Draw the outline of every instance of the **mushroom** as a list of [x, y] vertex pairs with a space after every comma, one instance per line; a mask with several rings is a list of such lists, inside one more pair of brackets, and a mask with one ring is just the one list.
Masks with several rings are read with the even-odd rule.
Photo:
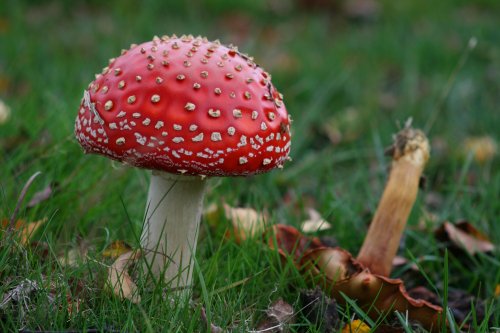
[[140, 243], [146, 254], [146, 266], [155, 279], [162, 279], [172, 287], [190, 287], [192, 278], [192, 264], [206, 184], [206, 176], [246, 176], [266, 172], [276, 167], [281, 168], [288, 157], [290, 149], [290, 120], [281, 95], [271, 83], [271, 77], [248, 56], [239, 52], [236, 47], [221, 45], [219, 41], [210, 42], [205, 38], [189, 36], [174, 36], [157, 37], [140, 45], [132, 45], [118, 57], [112, 59], [85, 91], [75, 125], [75, 135], [86, 153], [100, 154], [132, 166], [153, 170], [147, 201], [144, 226]]
[[396, 254], [410, 213], [416, 199], [422, 173], [430, 155], [430, 148], [428, 140], [422, 131], [410, 127], [411, 121], [410, 119], [404, 129], [397, 133], [394, 138], [394, 144], [385, 152], [392, 157], [391, 169], [387, 183], [358, 256], [357, 260], [369, 268], [372, 273], [384, 276], [390, 276], [393, 260]]

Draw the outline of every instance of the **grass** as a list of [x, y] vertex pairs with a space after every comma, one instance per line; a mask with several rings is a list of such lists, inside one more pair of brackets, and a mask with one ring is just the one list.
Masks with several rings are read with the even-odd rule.
[[[0, 96], [12, 109], [11, 119], [0, 125], [0, 219], [11, 216], [23, 185], [36, 170], [42, 172], [30, 188], [28, 197], [52, 183], [58, 189], [51, 198], [28, 210], [24, 204], [18, 216], [32, 222], [48, 216], [47, 222], [34, 238], [48, 245], [43, 261], [36, 248], [0, 247], [0, 296], [27, 278], [44, 286], [27, 304], [29, 311], [21, 312], [22, 305], [0, 311], [0, 331], [19, 329], [44, 330], [87, 329], [156, 332], [202, 331], [201, 306], [206, 308], [209, 321], [234, 331], [251, 331], [272, 301], [282, 297], [299, 310], [298, 290], [308, 285], [293, 267], [280, 265], [278, 256], [254, 241], [238, 244], [223, 237], [228, 225], [226, 220], [211, 228], [203, 221], [195, 275], [194, 302], [165, 302], [160, 292], [144, 293], [140, 305], [118, 300], [102, 289], [106, 268], [101, 261], [101, 252], [114, 240], [124, 240], [137, 248], [148, 183], [148, 172], [127, 168], [97, 156], [84, 156], [73, 137], [74, 120], [82, 93], [97, 71], [129, 44], [151, 39], [153, 35], [190, 33], [237, 44], [273, 75], [273, 82], [285, 96], [286, 105], [293, 118], [292, 162], [283, 170], [252, 178], [212, 179], [206, 205], [224, 200], [234, 206], [248, 206], [271, 211], [272, 220], [298, 226], [306, 216], [306, 208], [312, 206], [335, 225], [329, 233], [345, 248], [356, 254], [382, 191], [388, 164], [382, 153], [400, 123], [411, 117], [418, 128], [435, 119], [428, 133], [434, 149], [427, 171], [427, 185], [412, 212], [402, 254], [422, 259], [419, 264], [428, 281], [420, 275], [420, 280], [444, 297], [450, 288], [463, 289], [486, 300], [490, 318], [474, 324], [474, 331], [485, 332], [500, 326], [499, 302], [492, 297], [500, 279], [499, 253], [465, 258], [450, 253], [445, 261], [442, 247], [429, 232], [415, 227], [428, 210], [437, 216], [438, 221], [466, 219], [486, 233], [496, 245], [500, 242], [500, 177], [498, 156], [481, 163], [464, 153], [463, 143], [466, 138], [487, 135], [499, 141], [500, 35], [498, 24], [500, 7], [497, 1], [382, 1], [378, 17], [366, 22], [354, 21], [325, 10], [309, 11], [292, 7], [270, 11], [271, 1], [240, 1], [219, 0], [198, 2], [150, 1], [38, 1], [4, 0], [0, 9]], [[63, 268], [55, 258], [83, 242], [89, 242], [89, 257], [95, 260]], [[66, 294], [81, 293], [83, 310], [68, 313]], [[299, 313], [291, 331], [321, 331]], [[344, 135], [335, 145], [328, 139], [333, 129]], [[471, 36], [479, 42], [474, 50], [466, 51]], [[355, 311], [347, 308], [342, 320], [347, 321]]]

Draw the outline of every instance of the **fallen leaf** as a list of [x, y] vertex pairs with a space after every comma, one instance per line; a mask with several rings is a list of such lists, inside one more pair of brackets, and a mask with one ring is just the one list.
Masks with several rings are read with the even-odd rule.
[[443, 242], [449, 242], [456, 248], [464, 250], [471, 255], [478, 253], [484, 253], [493, 251], [495, 247], [486, 235], [482, 233], [471, 224], [465, 221], [462, 221], [455, 224], [446, 221], [435, 233], [437, 239]]
[[121, 240], [116, 240], [111, 243], [102, 253], [103, 257], [114, 258], [116, 258], [125, 253], [130, 251], [132, 249], [130, 245], [129, 245], [125, 242]]
[[301, 230], [306, 233], [311, 233], [319, 231], [327, 230], [331, 228], [331, 224], [322, 218], [322, 217], [319, 212], [318, 213], [315, 209], [310, 208], [308, 211], [309, 219], [302, 222], [301, 226]]
[[9, 107], [0, 99], [0, 125], [4, 124], [8, 121], [11, 112]]
[[469, 156], [467, 155], [471, 154], [476, 162], [480, 163], [484, 163], [490, 160], [497, 154], [498, 150], [498, 145], [496, 141], [493, 137], [489, 136], [482, 136], [478, 137], [471, 137], [466, 139], [463, 145], [464, 155]]
[[337, 307], [335, 300], [327, 296], [319, 287], [313, 290], [304, 290], [300, 292], [300, 297], [302, 312], [309, 322], [316, 324], [320, 331], [326, 333], [332, 333], [337, 332], [340, 322]]
[[251, 208], [235, 208], [228, 205], [224, 203], [224, 208], [225, 216], [232, 224], [235, 238], [237, 242], [241, 242], [249, 238], [262, 234], [266, 226], [267, 216], [263, 213], [258, 212]]
[[63, 267], [76, 267], [80, 265], [87, 260], [87, 255], [91, 245], [89, 242], [81, 238], [79, 238], [77, 246], [64, 253], [57, 258], [58, 263]]
[[345, 325], [341, 332], [344, 333], [369, 333], [371, 332], [371, 328], [366, 324], [362, 321], [358, 319], [356, 319]]
[[411, 270], [415, 271], [419, 271], [418, 265], [416, 263], [412, 262], [411, 262], [407, 259], [401, 256], [397, 255], [396, 255], [393, 260], [392, 265], [395, 267], [404, 266], [408, 265]]
[[30, 200], [27, 205], [28, 209], [29, 208], [33, 207], [46, 200], [50, 198], [53, 193], [53, 189], [52, 185], [49, 185], [40, 191], [35, 193]]
[[497, 284], [495, 288], [494, 295], [496, 297], [500, 297], [500, 284]]
[[280, 298], [276, 301], [272, 303], [266, 311], [266, 316], [257, 326], [257, 331], [264, 332], [274, 333], [281, 332], [288, 332], [286, 325], [293, 323], [294, 311], [291, 305]]
[[135, 304], [140, 303], [141, 299], [140, 295], [138, 293], [138, 288], [126, 270], [132, 262], [140, 258], [143, 253], [139, 251], [130, 251], [118, 257], [114, 263], [108, 268], [107, 285], [112, 291], [112, 293], [122, 299], [127, 299]]
[[[18, 234], [20, 243], [27, 246], [30, 242], [32, 237], [40, 227], [42, 225], [47, 221], [46, 217], [42, 219], [34, 222], [28, 222], [22, 219], [17, 220], [14, 225], [14, 229]], [[9, 219], [4, 219], [1, 224], [3, 229], [7, 228], [9, 224]]]

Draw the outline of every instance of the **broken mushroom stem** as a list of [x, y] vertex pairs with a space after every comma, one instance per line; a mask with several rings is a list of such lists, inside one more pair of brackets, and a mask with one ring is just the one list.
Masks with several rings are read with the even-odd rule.
[[429, 159], [430, 151], [429, 143], [425, 135], [422, 131], [407, 126], [395, 135], [393, 144], [387, 152], [393, 158], [389, 178], [361, 249], [358, 255], [357, 260], [370, 269], [372, 273], [384, 276], [390, 276], [393, 258], [395, 257], [408, 218], [417, 196], [421, 176], [426, 163]]
[[193, 258], [196, 251], [196, 247], [199, 224], [202, 212], [202, 207], [207, 181], [198, 176], [192, 176], [176, 175], [163, 172], [153, 171], [149, 189], [145, 217], [145, 222], [141, 237], [141, 246], [145, 252], [145, 263], [143, 267], [146, 273], [151, 273], [153, 277], [158, 277], [174, 288], [191, 287], [193, 264]]

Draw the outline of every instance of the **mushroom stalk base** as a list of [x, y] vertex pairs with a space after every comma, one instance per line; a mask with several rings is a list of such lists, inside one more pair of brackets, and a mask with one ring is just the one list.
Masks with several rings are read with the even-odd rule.
[[202, 210], [203, 201], [206, 185], [206, 181], [194, 176], [180, 176], [153, 171], [151, 179], [145, 216], [145, 222], [141, 238], [141, 245], [145, 254], [144, 272], [147, 274], [151, 273], [155, 280], [162, 280], [172, 288], [190, 288], [194, 269], [193, 258], [195, 254], [199, 226]]
[[395, 137], [395, 142], [388, 152], [393, 158], [390, 174], [381, 199], [368, 231], [367, 235], [357, 258], [362, 264], [369, 268], [372, 273], [384, 276], [389, 276], [392, 269], [392, 262], [397, 252], [406, 223], [417, 196], [421, 176], [429, 155], [430, 150], [428, 141], [422, 131], [407, 127], [398, 133]]

